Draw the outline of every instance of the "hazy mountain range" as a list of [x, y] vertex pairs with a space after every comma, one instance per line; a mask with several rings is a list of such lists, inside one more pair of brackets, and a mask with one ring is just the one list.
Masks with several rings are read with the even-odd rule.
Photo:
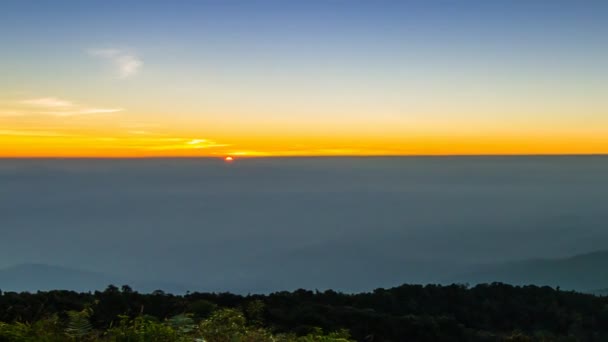
[[[557, 259], [534, 259], [491, 265], [477, 266], [475, 271], [444, 280], [443, 283], [448, 284], [453, 282], [470, 284], [500, 282], [516, 285], [533, 285], [557, 287], [568, 290], [606, 294], [608, 287], [608, 273], [605, 268], [608, 263], [608, 250]], [[6, 291], [29, 291], [61, 289], [84, 291], [103, 290], [107, 285], [112, 284], [117, 286], [128, 285], [141, 292], [150, 292], [156, 290], [161, 290], [174, 293], [183, 293], [187, 291], [201, 291], [207, 288], [206, 284], [190, 285], [169, 282], [163, 282], [132, 279], [111, 275], [44, 264], [20, 264], [0, 270], [0, 289]], [[403, 283], [407, 283], [407, 279], [403, 279]]]
[[118, 276], [45, 264], [21, 264], [9, 267], [0, 270], [0, 290], [7, 291], [27, 291], [31, 292], [61, 289], [78, 291], [83, 292], [105, 289], [108, 285], [113, 285], [117, 286], [128, 285], [142, 292], [151, 292], [155, 290], [162, 290], [169, 291], [173, 293], [185, 293], [190, 287], [183, 285], [170, 282], [160, 282], [130, 279]]
[[[80, 277], [73, 270], [94, 271], [85, 275], [81, 287], [104, 286], [108, 283], [136, 283], [147, 289], [162, 287], [173, 290], [195, 288], [204, 291], [263, 292], [301, 288], [361, 291], [410, 283], [466, 282], [503, 280], [545, 282], [585, 290], [604, 288], [605, 284], [574, 272], [575, 284], [562, 277], [544, 276], [545, 262], [536, 258], [560, 260], [592, 251], [608, 250], [607, 210], [608, 196], [608, 156], [575, 156], [541, 157], [519, 157], [252, 158], [226, 163], [221, 159], [0, 159], [0, 269], [20, 265], [11, 272], [46, 273], [31, 264], [57, 265], [66, 268], [48, 273], [65, 275], [47, 283], [33, 279], [17, 286], [69, 287], [57, 281]], [[1, 288], [7, 288], [16, 278], [7, 275]], [[559, 262], [555, 270], [567, 275]]]
[[479, 283], [502, 282], [517, 285], [547, 285], [553, 287], [559, 287], [563, 289], [599, 293], [608, 288], [608, 250], [595, 252], [556, 259], [534, 259], [482, 266], [476, 271], [454, 278], [455, 282], [465, 282], [473, 284]]

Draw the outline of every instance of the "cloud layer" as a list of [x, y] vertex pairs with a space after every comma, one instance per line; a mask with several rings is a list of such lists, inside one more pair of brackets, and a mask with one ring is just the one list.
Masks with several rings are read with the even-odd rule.
[[20, 101], [20, 103], [29, 107], [33, 107], [35, 111], [34, 113], [39, 114], [59, 116], [70, 116], [79, 115], [96, 114], [113, 113], [125, 110], [121, 108], [106, 108], [90, 107], [77, 104], [70, 101], [53, 97], [44, 97], [40, 98], [28, 99]]
[[127, 53], [123, 51], [116, 49], [93, 49], [88, 51], [90, 55], [104, 59], [110, 61], [116, 68], [118, 72], [120, 78], [128, 78], [134, 76], [140, 70], [143, 65], [143, 61], [139, 58], [133, 54]]
[[42, 98], [39, 98], [20, 101], [24, 104], [36, 106], [49, 107], [72, 107], [74, 103], [64, 100], [53, 97], [46, 97]]

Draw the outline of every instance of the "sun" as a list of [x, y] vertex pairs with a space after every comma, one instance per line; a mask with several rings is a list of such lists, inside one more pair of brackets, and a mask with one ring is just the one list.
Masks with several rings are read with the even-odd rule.
[[229, 156], [228, 156], [224, 158], [224, 161], [227, 162], [231, 162], [235, 159], [233, 157]]

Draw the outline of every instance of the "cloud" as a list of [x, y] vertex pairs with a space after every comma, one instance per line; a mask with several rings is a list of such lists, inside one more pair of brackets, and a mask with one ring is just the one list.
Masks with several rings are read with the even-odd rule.
[[21, 103], [29, 105], [44, 107], [71, 107], [74, 105], [71, 102], [53, 97], [43, 97], [45, 98], [40, 98], [32, 99], [21, 101]]
[[133, 54], [127, 53], [123, 51], [116, 49], [93, 49], [88, 51], [88, 53], [93, 56], [101, 58], [109, 61], [117, 68], [120, 78], [128, 78], [136, 74], [140, 69], [143, 65], [143, 61], [139, 58]]
[[29, 130], [0, 130], [0, 136], [14, 136], [37, 137], [61, 137], [72, 136], [67, 134], [51, 131]]
[[77, 115], [98, 114], [115, 113], [125, 110], [121, 108], [80, 108], [82, 109], [67, 111], [49, 111], [39, 112], [42, 114], [52, 115], [59, 116], [72, 116]]
[[205, 139], [194, 139], [188, 142], [187, 143], [187, 144], [192, 145], [196, 145], [207, 142], [207, 140]]
[[[83, 106], [70, 101], [53, 97], [44, 97], [42, 98], [28, 99], [20, 101], [21, 104], [32, 108], [28, 111], [31, 114], [38, 114], [60, 116], [72, 116], [76, 115], [99, 114], [113, 113], [123, 111], [123, 108], [102, 108]], [[47, 110], [40, 110], [41, 107]]]
[[[166, 138], [162, 139], [154, 139], [153, 141], [161, 144], [145, 147], [145, 149], [150, 150], [155, 150], [159, 151], [166, 150], [178, 150], [201, 149], [211, 149], [230, 146], [231, 145], [219, 143], [211, 140], [205, 139], [196, 139], [174, 138]], [[171, 143], [166, 145], [165, 142]]]

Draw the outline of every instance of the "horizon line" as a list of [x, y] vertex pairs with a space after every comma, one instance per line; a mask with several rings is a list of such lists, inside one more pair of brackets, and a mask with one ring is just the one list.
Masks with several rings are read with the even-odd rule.
[[473, 157], [595, 157], [608, 157], [608, 152], [604, 153], [531, 153], [475, 154], [391, 154], [381, 155], [377, 154], [361, 155], [274, 155], [252, 155], [248, 156], [242, 155], [229, 155], [231, 154], [212, 156], [190, 156], [178, 155], [144, 156], [43, 156], [4, 156], [0, 155], [0, 160], [48, 159], [146, 159], [223, 159], [229, 156], [235, 159], [295, 159], [318, 158], [414, 158], [421, 157], [426, 158]]

